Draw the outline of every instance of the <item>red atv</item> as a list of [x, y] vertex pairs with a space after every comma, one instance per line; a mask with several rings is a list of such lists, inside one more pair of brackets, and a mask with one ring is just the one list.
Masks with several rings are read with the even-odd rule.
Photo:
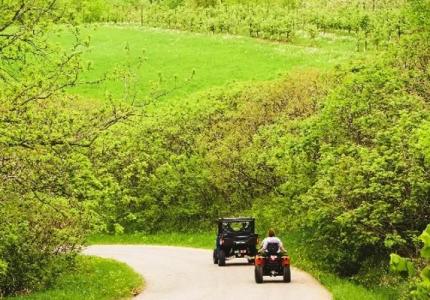
[[263, 283], [263, 276], [272, 276], [270, 277], [279, 276], [283, 276], [283, 282], [291, 282], [290, 258], [289, 256], [280, 254], [279, 249], [279, 245], [275, 243], [269, 243], [265, 252], [264, 255], [257, 255], [255, 259], [255, 279], [256, 283]]

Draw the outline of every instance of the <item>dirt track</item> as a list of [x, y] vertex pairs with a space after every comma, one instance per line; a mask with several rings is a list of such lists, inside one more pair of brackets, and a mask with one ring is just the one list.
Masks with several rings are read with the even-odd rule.
[[146, 284], [145, 291], [134, 299], [155, 300], [171, 299], [176, 300], [209, 300], [214, 299], [221, 300], [239, 300], [243, 299], [274, 300], [280, 299], [315, 300], [331, 299], [330, 293], [308, 274], [295, 268], [292, 269], [292, 283], [282, 283], [282, 277], [271, 278], [266, 276], [264, 284], [256, 284], [254, 280], [253, 266], [246, 264], [246, 260], [236, 259], [227, 261], [227, 266], [219, 267], [212, 263], [211, 251], [198, 249], [157, 246], [140, 246], [104, 245], [88, 247], [84, 252], [86, 254], [115, 259], [127, 263], [145, 278]]

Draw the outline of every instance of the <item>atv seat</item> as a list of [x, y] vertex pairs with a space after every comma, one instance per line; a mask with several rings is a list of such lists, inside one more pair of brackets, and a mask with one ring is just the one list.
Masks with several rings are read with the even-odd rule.
[[279, 250], [279, 244], [277, 243], [268, 243], [267, 246], [266, 253], [269, 255], [278, 255], [280, 251], [279, 252], [280, 248]]

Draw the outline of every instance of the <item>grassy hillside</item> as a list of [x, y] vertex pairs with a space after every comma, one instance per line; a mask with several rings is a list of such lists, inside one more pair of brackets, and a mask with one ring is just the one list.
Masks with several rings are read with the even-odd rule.
[[[112, 72], [120, 66], [130, 65], [130, 70], [136, 75], [134, 84], [140, 99], [144, 96], [148, 96], [151, 91], [157, 90], [156, 97], [165, 93], [167, 98], [184, 98], [192, 93], [210, 88], [223, 86], [228, 83], [242, 81], [257, 81], [274, 79], [292, 70], [312, 68], [327, 69], [339, 64], [357, 55], [354, 51], [354, 38], [331, 34], [321, 35], [316, 41], [311, 41], [304, 36], [297, 40], [297, 44], [290, 44], [270, 42], [250, 38], [227, 35], [212, 35], [145, 28], [134, 26], [101, 25], [82, 28], [82, 35], [91, 37], [91, 45], [84, 58], [92, 63], [93, 69], [82, 74], [85, 80], [95, 80], [101, 78], [106, 72]], [[75, 88], [71, 92], [87, 97], [103, 99], [107, 91], [118, 97], [123, 96], [124, 84], [117, 80], [109, 80], [101, 85], [86, 85]], [[71, 40], [71, 35], [64, 35], [59, 38], [59, 43], [68, 44]], [[138, 68], [139, 58], [144, 58], [142, 65]]]

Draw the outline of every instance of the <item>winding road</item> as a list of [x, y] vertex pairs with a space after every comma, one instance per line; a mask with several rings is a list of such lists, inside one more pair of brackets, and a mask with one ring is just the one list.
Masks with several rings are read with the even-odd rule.
[[253, 266], [246, 263], [245, 259], [236, 259], [228, 260], [226, 267], [219, 267], [212, 263], [211, 251], [199, 249], [162, 246], [101, 245], [88, 247], [84, 252], [85, 254], [115, 259], [126, 263], [145, 278], [146, 285], [143, 293], [135, 297], [135, 299], [152, 300], [213, 300], [236, 300], [245, 299], [250, 300], [254, 299], [263, 300], [291, 299], [304, 300], [327, 300], [332, 299], [331, 294], [310, 275], [295, 268], [292, 269], [292, 283], [282, 283], [282, 277], [271, 278], [266, 276], [263, 284], [256, 284], [254, 280]]

